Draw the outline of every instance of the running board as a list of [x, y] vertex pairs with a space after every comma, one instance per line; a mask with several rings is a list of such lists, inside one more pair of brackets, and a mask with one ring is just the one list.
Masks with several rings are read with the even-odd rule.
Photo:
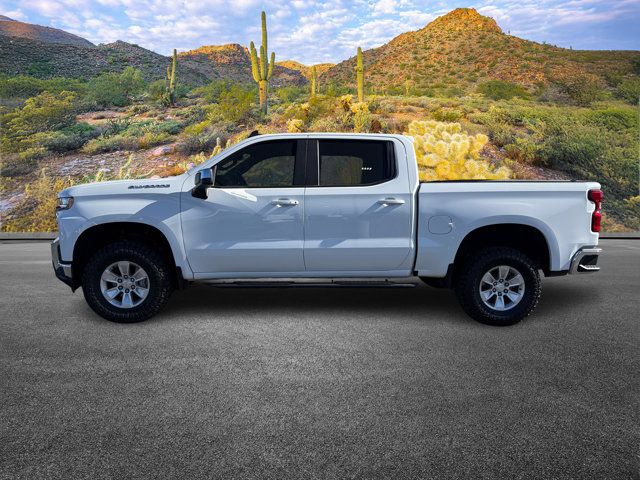
[[417, 286], [417, 283], [391, 281], [386, 279], [382, 280], [348, 279], [313, 279], [309, 280], [299, 279], [277, 279], [255, 280], [210, 280], [202, 282], [209, 286], [215, 287], [232, 288], [286, 288], [290, 287], [301, 288], [299, 287], [324, 288], [329, 287], [336, 288], [340, 287], [345, 288], [412, 288]]

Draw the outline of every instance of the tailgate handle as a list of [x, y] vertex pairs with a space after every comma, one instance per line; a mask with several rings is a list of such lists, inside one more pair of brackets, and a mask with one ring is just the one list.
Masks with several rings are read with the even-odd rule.
[[387, 197], [389, 198], [380, 199], [377, 203], [385, 206], [392, 205], [401, 205], [405, 204], [405, 201], [401, 199], [391, 198], [393, 197]]

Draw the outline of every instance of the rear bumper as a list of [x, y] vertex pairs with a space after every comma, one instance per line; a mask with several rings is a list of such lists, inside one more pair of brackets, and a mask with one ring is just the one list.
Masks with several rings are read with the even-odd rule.
[[72, 275], [72, 267], [71, 263], [63, 263], [61, 260], [59, 244], [59, 238], [56, 238], [51, 244], [51, 249], [52, 261], [54, 272], [57, 278], [72, 288], [74, 291], [76, 287]]
[[600, 267], [597, 265], [599, 257], [603, 249], [597, 247], [581, 248], [573, 257], [569, 272], [571, 274], [594, 273], [600, 270]]

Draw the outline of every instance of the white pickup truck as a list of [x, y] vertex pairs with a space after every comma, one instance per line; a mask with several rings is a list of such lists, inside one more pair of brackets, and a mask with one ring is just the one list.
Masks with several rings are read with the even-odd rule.
[[520, 321], [534, 309], [540, 296], [540, 270], [547, 276], [597, 271], [602, 194], [599, 183], [506, 181], [420, 182], [412, 138], [399, 135], [348, 134], [278, 134], [255, 136], [233, 146], [186, 173], [171, 178], [115, 181], [74, 186], [59, 193], [57, 215], [60, 236], [52, 243], [53, 266], [57, 277], [74, 290], [80, 286], [90, 307], [106, 319], [118, 322], [134, 322], [149, 318], [160, 310], [174, 289], [181, 289], [193, 281], [238, 282], [283, 281], [339, 285], [361, 280], [364, 285], [393, 284], [398, 278], [418, 276], [430, 286], [454, 288], [464, 311], [479, 322], [504, 326]]

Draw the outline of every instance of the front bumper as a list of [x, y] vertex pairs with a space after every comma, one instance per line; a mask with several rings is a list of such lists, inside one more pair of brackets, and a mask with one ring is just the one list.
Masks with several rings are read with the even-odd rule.
[[593, 273], [599, 271], [600, 267], [597, 265], [599, 256], [603, 250], [597, 247], [581, 248], [573, 257], [571, 264], [569, 273], [572, 274]]
[[52, 263], [56, 277], [63, 282], [72, 288], [74, 291], [76, 287], [73, 280], [72, 271], [72, 267], [71, 263], [62, 263], [61, 258], [59, 244], [59, 238], [56, 238], [51, 244]]

